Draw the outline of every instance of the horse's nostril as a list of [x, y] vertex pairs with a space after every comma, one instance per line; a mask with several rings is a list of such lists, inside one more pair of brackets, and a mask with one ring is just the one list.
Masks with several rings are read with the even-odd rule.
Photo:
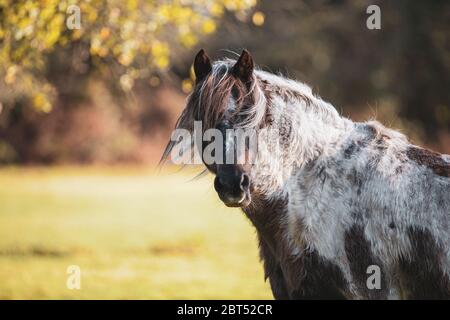
[[249, 187], [250, 182], [249, 177], [247, 174], [243, 174], [241, 178], [241, 189], [244, 191], [248, 189]]

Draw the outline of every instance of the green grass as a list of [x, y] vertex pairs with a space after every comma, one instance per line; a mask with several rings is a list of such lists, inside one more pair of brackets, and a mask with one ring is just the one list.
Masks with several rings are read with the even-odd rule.
[[[0, 299], [222, 299], [255, 299], [272, 298], [268, 284], [264, 282], [262, 267], [258, 258], [255, 232], [240, 210], [227, 208], [217, 200], [210, 177], [191, 182], [194, 173], [188, 171], [181, 174], [157, 174], [150, 169], [134, 168], [14, 168], [0, 169]], [[82, 274], [80, 290], [68, 290], [66, 269], [71, 265], [79, 265]]]

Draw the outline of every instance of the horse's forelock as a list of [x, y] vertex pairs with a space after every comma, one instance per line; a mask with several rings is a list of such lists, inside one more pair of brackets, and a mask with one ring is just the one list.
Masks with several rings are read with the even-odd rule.
[[[254, 128], [258, 127], [265, 117], [266, 111], [266, 99], [263, 89], [259, 86], [258, 81], [255, 75], [253, 80], [248, 87], [244, 84], [232, 74], [232, 67], [236, 61], [233, 60], [223, 60], [215, 63], [211, 73], [201, 82], [196, 85], [193, 91], [188, 98], [186, 107], [183, 111], [178, 120], [175, 127], [179, 129], [185, 129], [192, 132], [194, 129], [194, 121], [202, 121], [202, 126], [204, 130], [216, 127], [219, 122], [229, 116], [243, 119], [239, 121], [234, 121], [234, 128]], [[252, 101], [243, 108], [231, 111], [229, 110], [229, 101], [233, 98], [237, 104], [248, 98]], [[162, 164], [166, 161], [171, 151], [177, 142], [171, 140], [167, 145], [161, 160]], [[235, 94], [233, 94], [233, 88], [237, 89]]]
[[[257, 84], [256, 77], [248, 88], [238, 79], [232, 73], [233, 60], [227, 60], [218, 62], [214, 65], [211, 73], [200, 83], [195, 86], [194, 90], [188, 100], [187, 106], [185, 110], [187, 113], [185, 118], [190, 121], [201, 120], [205, 129], [214, 127], [223, 119], [228, 116], [233, 116], [242, 115], [243, 121], [233, 123], [238, 127], [255, 127], [261, 120], [265, 111], [265, 103], [264, 94]], [[238, 104], [246, 99], [250, 99], [251, 103], [244, 108], [235, 110], [229, 110], [229, 102], [233, 97]]]

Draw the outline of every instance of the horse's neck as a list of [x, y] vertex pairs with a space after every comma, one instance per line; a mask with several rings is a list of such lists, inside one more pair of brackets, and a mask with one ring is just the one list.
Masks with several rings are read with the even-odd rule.
[[353, 126], [353, 122], [339, 115], [339, 114], [333, 106], [314, 95], [309, 87], [301, 83], [266, 73], [262, 73], [260, 77], [265, 78], [264, 87], [264, 91], [271, 96], [269, 110], [279, 115], [278, 118], [277, 126], [281, 132], [291, 132], [292, 136], [289, 145], [289, 153], [283, 155], [288, 162], [283, 163], [288, 166], [293, 165], [302, 165], [318, 157], [322, 153], [326, 152], [331, 148], [335, 148], [346, 136]]
[[243, 210], [246, 215], [255, 227], [258, 233], [259, 239], [271, 250], [273, 254], [284, 252], [286, 246], [283, 234], [283, 223], [286, 212], [287, 202], [287, 198], [282, 197], [275, 199], [268, 199], [260, 195], [253, 196], [252, 205]]
[[332, 113], [328, 110], [314, 105], [309, 107], [300, 106], [301, 111], [296, 112], [295, 125], [297, 129], [294, 133], [292, 148], [293, 153], [297, 155], [297, 165], [301, 166], [315, 160], [321, 156], [331, 153], [343, 142], [351, 130], [353, 123], [349, 120], [342, 117], [336, 113]]
[[[287, 208], [287, 195], [283, 191], [288, 180], [296, 170], [322, 156], [334, 154], [334, 152], [351, 132], [354, 125], [351, 121], [340, 116], [333, 106], [312, 95], [304, 85], [287, 80], [287, 85], [283, 88], [283, 79], [276, 78], [277, 84], [266, 82], [267, 88], [273, 93], [275, 97], [270, 108], [279, 114], [279, 119], [289, 120], [281, 123], [282, 132], [290, 132], [292, 140], [282, 147], [282, 154], [264, 154], [270, 158], [277, 157], [279, 161], [273, 161], [273, 166], [268, 170], [272, 170], [272, 174], [264, 175], [264, 179], [260, 181], [259, 191], [265, 195], [252, 195], [252, 206], [243, 210], [256, 228], [259, 236], [273, 250], [286, 249], [287, 239], [283, 236], [285, 219]], [[273, 78], [267, 78], [269, 82]]]

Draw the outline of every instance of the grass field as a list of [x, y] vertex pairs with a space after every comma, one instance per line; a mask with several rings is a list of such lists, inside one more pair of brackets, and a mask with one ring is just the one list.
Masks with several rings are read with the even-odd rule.
[[[209, 178], [189, 182], [194, 173], [188, 171], [181, 174], [156, 174], [153, 169], [131, 168], [15, 168], [0, 168], [0, 299], [168, 299], [175, 298], [198, 299], [255, 299], [272, 298], [268, 284], [264, 282], [262, 268], [258, 258], [256, 237], [253, 229], [239, 210], [227, 208], [218, 201]], [[66, 285], [69, 265], [78, 265], [81, 270], [81, 290], [69, 290]]]

